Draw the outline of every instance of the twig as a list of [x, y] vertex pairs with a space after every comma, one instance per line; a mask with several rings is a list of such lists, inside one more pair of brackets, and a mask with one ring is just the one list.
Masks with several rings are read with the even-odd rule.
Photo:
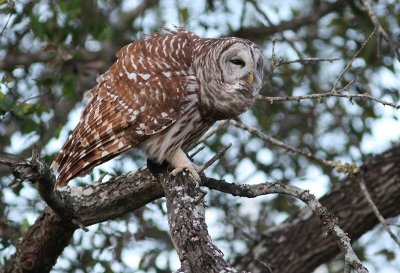
[[76, 225], [80, 228], [86, 232], [87, 232], [90, 230], [84, 226], [81, 222], [75, 219], [72, 219], [71, 222]]
[[200, 152], [206, 148], [204, 147], [206, 146], [202, 145], [199, 147], [189, 155], [189, 158], [192, 159]]
[[226, 124], [228, 124], [229, 120], [224, 120], [218, 123], [218, 124], [214, 126], [209, 130], [197, 141], [196, 145], [197, 145], [203, 142], [220, 130], [221, 128], [225, 127]]
[[373, 10], [371, 5], [369, 1], [367, 0], [362, 0], [364, 6], [367, 10], [369, 16], [371, 20], [378, 32], [386, 41], [394, 52], [396, 56], [400, 63], [400, 50], [398, 45], [396, 45], [394, 41], [390, 38], [388, 34], [382, 26]]
[[284, 143], [279, 140], [267, 135], [260, 131], [255, 128], [246, 125], [241, 122], [234, 120], [230, 120], [231, 124], [239, 128], [243, 129], [256, 136], [271, 144], [282, 148], [289, 151], [302, 155], [318, 162], [324, 165], [334, 169], [338, 172], [350, 174], [359, 172], [359, 168], [354, 164], [344, 163], [344, 164], [338, 161], [336, 162], [320, 158], [311, 153], [294, 147]]
[[218, 151], [219, 152], [215, 155], [202, 166], [198, 172], [201, 173], [206, 169], [216, 162], [218, 160], [223, 157], [225, 153], [232, 145], [230, 142], [229, 145], [225, 147]]
[[368, 37], [362, 44], [358, 51], [355, 53], [350, 61], [346, 66], [341, 72], [339, 75], [339, 76], [331, 90], [331, 92], [339, 92], [335, 89], [337, 89], [337, 86], [347, 70], [351, 67], [355, 59], [364, 48], [369, 41], [371, 39], [375, 32], [375, 28], [370, 35]]
[[10, 189], [15, 189], [19, 187], [23, 182], [22, 180], [14, 179], [9, 185], [8, 183], [8, 187], [12, 188]]
[[259, 263], [267, 270], [266, 273], [274, 273], [269, 265], [263, 261], [259, 259], [254, 260], [257, 261]]
[[[303, 54], [302, 50], [298, 48], [296, 44], [285, 36], [284, 32], [280, 32], [278, 33], [282, 38], [296, 53], [300, 59], [306, 59], [303, 55]], [[249, 1], [254, 7], [268, 23], [271, 27], [276, 27], [265, 12], [264, 12], [255, 0], [249, 0]], [[315, 76], [310, 67], [305, 67], [305, 72], [310, 81], [310, 82], [314, 83], [315, 81]], [[271, 66], [275, 66], [274, 68], [275, 68], [277, 63], [278, 64], [283, 60], [281, 59], [277, 62], [274, 61], [274, 55], [273, 53], [271, 64]], [[273, 70], [275, 69], [270, 69], [272, 77]]]
[[102, 183], [103, 180], [108, 173], [106, 172], [102, 174], [101, 174], [99, 178], [96, 182], [97, 183]]
[[283, 101], [299, 101], [307, 99], [314, 99], [321, 100], [328, 97], [337, 97], [346, 98], [350, 100], [350, 101], [355, 98], [358, 99], [365, 99], [374, 101], [379, 103], [383, 105], [392, 107], [396, 109], [400, 109], [400, 104], [398, 104], [377, 98], [367, 93], [361, 94], [343, 94], [342, 92], [338, 92], [330, 91], [331, 92], [313, 94], [298, 96], [285, 96], [271, 97], [260, 95], [257, 96], [257, 99], [267, 101], [271, 103]]
[[14, 3], [15, 5], [14, 1], [10, 1], [9, 3], [11, 8], [11, 10], [8, 18], [3, 28], [0, 33], [0, 37], [2, 36], [4, 32], [7, 27], [12, 16], [12, 12], [14, 8]]
[[312, 57], [308, 57], [310, 58], [305, 58], [292, 60], [288, 60], [286, 61], [282, 59], [275, 63], [275, 67], [277, 67], [283, 65], [295, 63], [299, 63], [303, 65], [306, 64], [314, 62], [324, 62], [326, 61], [331, 63], [335, 61], [342, 59], [337, 57], [329, 58], [324, 58]]
[[362, 173], [357, 176], [357, 179], [362, 192], [364, 195], [373, 212], [386, 231], [396, 244], [400, 247], [400, 241], [392, 231], [389, 226], [388, 224], [373, 201], [366, 187], [363, 177]]
[[345, 255], [345, 267], [355, 270], [360, 273], [367, 273], [368, 271], [366, 267], [361, 262], [350, 245], [351, 240], [346, 234], [338, 225], [337, 218], [333, 215], [308, 191], [289, 184], [276, 182], [268, 183], [262, 183], [254, 185], [248, 185], [229, 183], [223, 180], [217, 180], [209, 177], [205, 182], [205, 186], [211, 189], [213, 189], [236, 196], [252, 198], [269, 194], [274, 193], [286, 194], [294, 197], [302, 201], [310, 207], [314, 214], [318, 216], [324, 227], [332, 234], [333, 234], [337, 243]]

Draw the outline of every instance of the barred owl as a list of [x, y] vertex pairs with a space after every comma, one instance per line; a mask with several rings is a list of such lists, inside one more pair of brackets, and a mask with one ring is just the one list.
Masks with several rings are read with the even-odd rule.
[[75, 177], [87, 174], [95, 167], [134, 147], [143, 149], [150, 160], [160, 164], [165, 160], [174, 168], [173, 173], [186, 169], [196, 179], [200, 178], [185, 153], [217, 120], [232, 118], [242, 113], [253, 103], [262, 83], [264, 62], [263, 55], [259, 47], [251, 41], [233, 37], [217, 39], [208, 39], [202, 38], [182, 28], [159, 34], [155, 34], [125, 46], [116, 54], [117, 60], [107, 71], [97, 79], [97, 86], [87, 92], [91, 100], [83, 111], [79, 122], [60, 151], [52, 165], [52, 169], [59, 173], [55, 187], [62, 187]]

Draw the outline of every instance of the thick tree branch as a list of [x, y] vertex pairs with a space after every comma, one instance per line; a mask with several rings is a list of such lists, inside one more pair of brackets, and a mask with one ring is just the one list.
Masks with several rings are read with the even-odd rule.
[[[331, 236], [325, 238], [321, 231], [321, 224], [318, 218], [313, 215], [309, 209], [305, 208], [295, 216], [278, 227], [264, 231], [250, 247], [249, 251], [237, 258], [236, 262], [241, 268], [254, 272], [262, 272], [264, 268], [263, 264], [268, 264], [273, 272], [288, 273], [311, 273], [315, 268], [331, 259], [341, 251]], [[319, 200], [328, 210], [339, 217], [339, 224], [353, 241], [374, 227], [379, 222], [369, 205], [356, 180], [348, 177], [341, 182], [335, 184], [330, 192]], [[364, 182], [372, 198], [383, 217], [387, 218], [396, 216], [400, 214], [398, 203], [400, 196], [400, 146], [396, 146], [381, 155], [368, 160], [362, 168]]]
[[163, 186], [167, 201], [168, 219], [171, 237], [181, 261], [181, 268], [178, 272], [208, 273], [215, 272], [239, 272], [229, 265], [223, 258], [223, 253], [212, 243], [205, 220], [205, 213], [204, 194], [201, 190], [199, 184], [185, 173], [180, 173], [175, 177], [169, 177], [165, 173], [159, 178]]
[[[269, 265], [274, 272], [309, 272], [317, 266], [330, 259], [339, 252], [339, 248], [333, 239], [321, 237], [321, 225], [318, 219], [308, 211], [304, 211], [292, 220], [273, 231], [268, 231], [264, 233], [245, 256], [237, 261], [238, 265], [252, 271], [264, 270], [259, 260]], [[101, 222], [121, 216], [128, 212], [141, 207], [163, 195], [163, 187], [147, 168], [143, 168], [132, 174], [117, 177], [106, 183], [97, 183], [84, 187], [65, 188], [59, 192], [60, 198], [66, 202], [72, 209], [74, 217], [85, 226]], [[77, 227], [69, 221], [63, 220], [50, 210], [46, 209], [36, 222], [28, 231], [21, 242], [17, 247], [17, 252], [7, 263], [1, 272], [49, 272], [64, 247], [68, 245], [73, 232]], [[400, 214], [400, 207], [396, 205], [400, 197], [400, 145], [366, 163], [363, 168], [365, 184], [380, 211], [385, 218]], [[373, 212], [364, 208], [369, 208], [364, 196], [359, 189], [359, 185], [348, 178], [342, 183], [337, 183], [331, 192], [319, 201], [332, 212], [340, 218], [340, 224], [353, 240], [361, 235], [379, 223]]]
[[[97, 183], [84, 187], [80, 187], [66, 188], [60, 191], [55, 192], [64, 203], [65, 208], [68, 208], [73, 218], [83, 225], [87, 226], [119, 217], [163, 196], [163, 190], [161, 185], [151, 173], [145, 168], [131, 174], [120, 176], [105, 183]], [[75, 224], [71, 223], [70, 219], [62, 219], [55, 213], [48, 206], [43, 213], [29, 229], [27, 233], [17, 247], [17, 251], [0, 271], [3, 273], [19, 272], [42, 273], [49, 272], [64, 248], [69, 244], [74, 231], [78, 228]]]

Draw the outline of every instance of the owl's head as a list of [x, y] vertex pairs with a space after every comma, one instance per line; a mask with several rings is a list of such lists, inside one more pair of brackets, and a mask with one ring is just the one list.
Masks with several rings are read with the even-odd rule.
[[264, 58], [261, 49], [255, 44], [248, 40], [232, 37], [217, 39], [199, 39], [195, 48], [194, 68], [200, 85], [200, 109], [204, 116], [211, 115], [217, 119], [223, 119], [235, 117], [248, 109], [255, 100], [255, 98], [262, 86], [264, 65]]
[[221, 50], [218, 60], [221, 74], [221, 81], [226, 85], [226, 92], [237, 92], [241, 93], [245, 96], [253, 97], [258, 93], [262, 86], [264, 63], [264, 58], [261, 49], [255, 44], [247, 40], [232, 38], [226, 38], [234, 41]]

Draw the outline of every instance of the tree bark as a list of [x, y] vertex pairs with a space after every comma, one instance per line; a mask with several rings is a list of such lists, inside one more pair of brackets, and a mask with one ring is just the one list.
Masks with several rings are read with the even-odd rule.
[[[330, 260], [341, 251], [330, 235], [325, 238], [319, 219], [312, 214], [309, 209], [305, 208], [299, 214], [283, 224], [279, 228], [263, 233], [246, 254], [238, 258], [235, 263], [241, 268], [253, 272], [266, 272], [266, 264], [273, 272], [288, 273], [302, 273], [311, 272], [320, 265]], [[348, 176], [344, 181], [333, 185], [331, 192], [321, 198], [320, 202], [339, 218], [339, 224], [344, 231], [348, 233], [353, 242], [362, 235], [377, 225], [378, 221], [361, 190], [359, 184]], [[400, 212], [399, 202], [400, 198], [400, 146], [397, 146], [367, 161], [362, 168], [364, 173], [364, 181], [373, 200], [385, 218], [397, 216]]]
[[203, 198], [206, 194], [201, 191], [199, 183], [185, 173], [180, 173], [175, 177], [168, 177], [168, 175], [162, 175], [160, 180], [163, 186], [167, 201], [168, 219], [171, 237], [181, 262], [181, 268], [179, 272], [189, 273], [190, 272], [197, 273], [238, 272], [223, 259], [223, 253], [213, 243], [209, 234], [205, 219], [205, 206]]
[[[116, 218], [141, 207], [152, 201], [157, 199], [163, 196], [163, 190], [160, 184], [154, 176], [145, 168], [133, 174], [120, 176], [105, 183], [95, 183], [86, 187], [65, 188], [59, 192], [61, 199], [67, 202], [69, 208], [73, 209], [74, 218], [79, 221], [82, 225], [87, 226], [97, 223]], [[72, 235], [78, 227], [74, 225], [69, 221], [63, 220], [49, 208], [47, 207], [42, 214], [30, 228], [18, 246], [16, 252], [0, 271], [2, 273], [44, 273], [49, 272], [64, 248], [70, 243]]]
[[[245, 269], [254, 272], [266, 272], [265, 263], [275, 272], [310, 272], [319, 265], [328, 261], [340, 251], [332, 238], [323, 236], [320, 221], [308, 210], [306, 209], [278, 229], [264, 233], [245, 255], [237, 259], [236, 264], [240, 269]], [[84, 187], [68, 188], [59, 192], [60, 196], [73, 208], [73, 214], [76, 219], [85, 226], [115, 218], [140, 207], [164, 195], [162, 185], [145, 167], [135, 173], [117, 177], [106, 183], [97, 183]], [[62, 220], [49, 209], [46, 209], [28, 231], [17, 248], [17, 252], [13, 255], [0, 272], [49, 272], [64, 248], [69, 244], [72, 234], [77, 227]], [[400, 145], [366, 162], [363, 167], [365, 183], [370, 192], [373, 199], [383, 215], [389, 217], [400, 214], [400, 207], [398, 203], [400, 196]], [[356, 239], [375, 226], [378, 222], [368, 205], [357, 184], [348, 177], [343, 182], [335, 184], [331, 192], [319, 200], [339, 217], [341, 227], [349, 234], [352, 239]]]

